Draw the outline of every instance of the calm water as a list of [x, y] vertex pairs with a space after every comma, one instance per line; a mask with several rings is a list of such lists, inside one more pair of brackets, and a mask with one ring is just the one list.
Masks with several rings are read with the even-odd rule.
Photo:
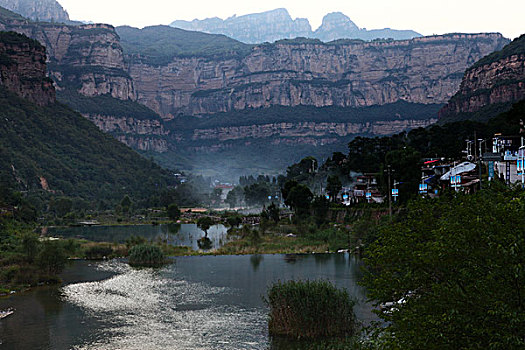
[[0, 349], [109, 349], [136, 350], [163, 349], [273, 349], [279, 348], [269, 340], [267, 332], [267, 309], [261, 299], [271, 282], [293, 279], [325, 279], [347, 289], [358, 302], [355, 311], [359, 320], [366, 322], [374, 318], [369, 307], [365, 302], [364, 291], [355, 283], [359, 276], [359, 262], [347, 254], [319, 254], [298, 256], [284, 255], [220, 256], [182, 257], [174, 259], [172, 264], [160, 270], [146, 269], [136, 270], [117, 260], [98, 263], [76, 261], [63, 274], [65, 286], [42, 288], [18, 296], [0, 300], [0, 308], [16, 307], [16, 313], [0, 322]]
[[[108, 242], [123, 243], [131, 236], [141, 236], [150, 241], [161, 240], [177, 246], [183, 245], [191, 247], [195, 250], [198, 250], [197, 240], [204, 236], [204, 232], [198, 228], [196, 224], [170, 224], [166, 225], [155, 225], [105, 226], [81, 227], [55, 228], [50, 228], [47, 233], [47, 236], [69, 238], [82, 238], [93, 241], [100, 242]], [[227, 241], [227, 228], [222, 225], [214, 225], [208, 231], [208, 237], [212, 242], [212, 248], [218, 248]]]

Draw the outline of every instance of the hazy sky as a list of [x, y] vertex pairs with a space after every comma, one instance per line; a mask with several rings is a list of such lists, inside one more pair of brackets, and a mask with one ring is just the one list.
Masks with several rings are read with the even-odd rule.
[[513, 38], [525, 33], [525, 0], [501, 0], [497, 1], [479, 0], [436, 0], [432, 1], [420, 0], [326, 0], [319, 1], [291, 0], [240, 1], [236, 0], [140, 0], [58, 0], [74, 20], [87, 20], [118, 25], [128, 24], [137, 27], [160, 24], [168, 24], [177, 19], [191, 20], [195, 18], [202, 19], [216, 16], [224, 19], [235, 14], [240, 15], [264, 11], [282, 7], [287, 8], [293, 18], [299, 17], [308, 18], [314, 30], [321, 24], [322, 18], [326, 13], [338, 11], [345, 13], [361, 28], [373, 29], [389, 27], [396, 29], [413, 29], [425, 35], [459, 32], [499, 32], [509, 38]]

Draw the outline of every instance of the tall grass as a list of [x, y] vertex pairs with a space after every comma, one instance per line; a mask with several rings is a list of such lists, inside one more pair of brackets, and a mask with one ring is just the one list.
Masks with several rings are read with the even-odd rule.
[[266, 301], [270, 308], [269, 331], [271, 336], [285, 336], [297, 338], [344, 337], [353, 336], [358, 328], [353, 311], [354, 301], [350, 299], [347, 290], [338, 289], [329, 282], [325, 281], [289, 281], [275, 283], [269, 289]]
[[129, 253], [129, 265], [137, 267], [157, 267], [163, 265], [165, 262], [165, 256], [161, 249], [157, 246], [152, 245], [148, 244], [143, 244], [132, 247]]

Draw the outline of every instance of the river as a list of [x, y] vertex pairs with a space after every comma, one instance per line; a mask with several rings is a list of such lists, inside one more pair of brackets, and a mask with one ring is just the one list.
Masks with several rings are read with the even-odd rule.
[[357, 303], [354, 311], [359, 321], [366, 323], [374, 318], [370, 305], [366, 303], [364, 290], [355, 283], [360, 277], [360, 261], [348, 254], [315, 254], [309, 255], [198, 256], [173, 258], [172, 263], [161, 269], [132, 269], [122, 259], [99, 262], [73, 261], [62, 274], [63, 286], [41, 287], [0, 301], [0, 309], [13, 307], [17, 312], [0, 322], [0, 349], [73, 349], [80, 350], [103, 349], [108, 350], [195, 349], [286, 349], [269, 339], [267, 327], [268, 308], [262, 300], [267, 289], [273, 282], [294, 279], [311, 280], [322, 279], [331, 281], [339, 287], [346, 288]]

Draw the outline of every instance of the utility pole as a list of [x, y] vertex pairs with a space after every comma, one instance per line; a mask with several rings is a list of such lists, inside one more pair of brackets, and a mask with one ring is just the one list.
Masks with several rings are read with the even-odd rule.
[[390, 174], [391, 170], [390, 165], [391, 164], [387, 165], [388, 171], [388, 213], [390, 216], [390, 221], [392, 221], [392, 189], [390, 186]]

